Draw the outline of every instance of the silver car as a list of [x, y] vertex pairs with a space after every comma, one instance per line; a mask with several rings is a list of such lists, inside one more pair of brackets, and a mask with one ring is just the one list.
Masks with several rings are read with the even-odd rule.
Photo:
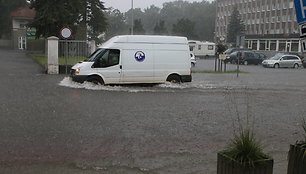
[[192, 53], [190, 53], [191, 59], [191, 63], [192, 67], [195, 67], [196, 63], [196, 59], [194, 54]]
[[297, 68], [302, 66], [302, 62], [300, 58], [297, 56], [293, 55], [289, 55], [281, 53], [279, 53], [274, 56], [270, 58], [263, 61], [262, 64], [265, 67], [271, 67], [278, 68], [282, 67]]

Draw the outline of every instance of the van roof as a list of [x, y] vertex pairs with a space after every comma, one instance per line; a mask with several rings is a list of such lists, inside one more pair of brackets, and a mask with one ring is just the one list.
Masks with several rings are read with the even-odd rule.
[[167, 36], [149, 35], [123, 35], [119, 36], [116, 36], [112, 38], [108, 41], [106, 42], [121, 43], [138, 43], [163, 44], [188, 44], [187, 38], [186, 37], [172, 36]]

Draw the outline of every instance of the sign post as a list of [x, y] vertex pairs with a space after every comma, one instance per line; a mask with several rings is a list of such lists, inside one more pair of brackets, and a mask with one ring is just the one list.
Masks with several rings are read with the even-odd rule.
[[[68, 27], [63, 27], [60, 31], [60, 33], [61, 37], [65, 39], [65, 40], [70, 38], [72, 34], [72, 30]], [[68, 64], [67, 66], [68, 62], [69, 54], [68, 42], [66, 41], [65, 45], [66, 43], [65, 49], [67, 50], [64, 53], [66, 67], [65, 65], [65, 72], [67, 75], [68, 71]]]

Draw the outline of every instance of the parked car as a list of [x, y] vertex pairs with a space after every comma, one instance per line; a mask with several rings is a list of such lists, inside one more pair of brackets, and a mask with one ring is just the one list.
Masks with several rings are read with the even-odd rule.
[[234, 52], [237, 51], [243, 51], [243, 50], [247, 51], [251, 51], [251, 49], [245, 48], [230, 48], [228, 49], [222, 53], [228, 55], [229, 55]]
[[[239, 64], [243, 64], [247, 65], [250, 64], [254, 64], [256, 65], [261, 63], [262, 61], [262, 60], [258, 54], [252, 51], [237, 51], [232, 53], [231, 53], [228, 59], [225, 60], [225, 62], [231, 62], [233, 64], [237, 64], [238, 62], [239, 61]], [[239, 60], [238, 59], [239, 57]]]
[[190, 53], [191, 59], [191, 63], [192, 67], [195, 67], [196, 63], [196, 59], [194, 53]]
[[[230, 48], [228, 49], [222, 53], [226, 55], [226, 59], [229, 59], [230, 57], [229, 58], [230, 54], [234, 53], [232, 52], [241, 51], [251, 51], [251, 49], [245, 48]], [[225, 62], [231, 62], [227, 60], [226, 60]]]
[[263, 61], [264, 60], [268, 57], [263, 53], [255, 52], [255, 53], [258, 57], [259, 58]]
[[306, 68], [306, 59], [304, 57], [302, 60], [303, 67]]
[[265, 67], [271, 67], [275, 68], [286, 67], [297, 68], [301, 66], [302, 66], [302, 62], [300, 58], [298, 56], [294, 55], [290, 55], [281, 53], [278, 53], [272, 57], [268, 59], [263, 61], [262, 64]]

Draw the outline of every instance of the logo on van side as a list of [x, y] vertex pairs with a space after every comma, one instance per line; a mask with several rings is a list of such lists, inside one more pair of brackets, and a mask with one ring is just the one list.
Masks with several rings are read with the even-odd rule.
[[141, 62], [143, 62], [145, 59], [145, 53], [141, 51], [138, 51], [136, 52], [134, 58], [135, 56], [136, 61]]

